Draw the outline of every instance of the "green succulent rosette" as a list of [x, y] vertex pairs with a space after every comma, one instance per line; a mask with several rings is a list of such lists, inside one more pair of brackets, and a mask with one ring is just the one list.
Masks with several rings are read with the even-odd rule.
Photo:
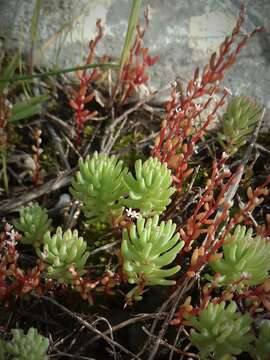
[[259, 360], [269, 360], [270, 356], [270, 320], [266, 319], [262, 320], [259, 326], [259, 334], [255, 341], [255, 345], [251, 351], [250, 352], [254, 359]]
[[187, 315], [188, 320], [193, 328], [190, 333], [190, 342], [200, 350], [200, 359], [209, 359], [209, 355], [214, 355], [214, 359], [221, 359], [227, 355], [238, 355], [248, 350], [253, 339], [253, 337], [250, 333], [252, 319], [249, 314], [242, 315], [238, 312], [236, 303], [232, 301], [227, 307], [224, 301], [217, 304], [209, 303], [207, 307], [200, 312], [198, 316]]
[[180, 269], [179, 265], [167, 268], [174, 260], [184, 244], [179, 238], [179, 233], [175, 233], [176, 225], [170, 220], [167, 222], [162, 221], [159, 225], [159, 218], [157, 214], [154, 217], [147, 220], [143, 218], [139, 218], [136, 225], [132, 224], [129, 231], [124, 228], [122, 236], [121, 252], [123, 259], [123, 269], [127, 277], [129, 283], [138, 285], [130, 293], [128, 297], [135, 295], [136, 300], [140, 300], [140, 286], [143, 282], [143, 286], [162, 285], [173, 285], [176, 281], [166, 278], [176, 274]]
[[17, 230], [23, 233], [22, 237], [21, 242], [29, 245], [38, 246], [42, 243], [44, 234], [49, 230], [51, 223], [51, 219], [48, 218], [47, 210], [41, 207], [37, 203], [33, 203], [20, 209], [20, 216], [18, 220], [14, 220], [14, 224]]
[[124, 176], [124, 183], [128, 191], [128, 197], [122, 200], [121, 203], [127, 207], [130, 208], [139, 210], [142, 216], [147, 217], [162, 213], [171, 202], [171, 197], [175, 190], [172, 186], [172, 179], [171, 172], [167, 167], [167, 165], [160, 162], [158, 158], [150, 158], [143, 163], [140, 159], [135, 162], [135, 178], [130, 172]]
[[44, 239], [43, 251], [37, 248], [37, 254], [47, 265], [47, 276], [56, 280], [61, 283], [70, 283], [72, 279], [72, 273], [69, 271], [72, 266], [80, 276], [85, 272], [85, 265], [89, 255], [90, 254], [86, 251], [87, 245], [83, 238], [78, 236], [78, 230], [71, 231], [70, 229], [63, 233], [62, 228], [58, 227], [55, 234], [51, 235], [49, 231], [45, 234]]
[[101, 222], [104, 223], [110, 223], [113, 217], [114, 217], [122, 213], [122, 205], [118, 202], [125, 193], [126, 189], [122, 180], [124, 175], [128, 172], [127, 168], [123, 168], [123, 162], [114, 156], [109, 156], [105, 154], [99, 154], [95, 152], [92, 157], [87, 156], [85, 160], [80, 159], [79, 164], [79, 170], [72, 181], [72, 185], [70, 191], [74, 197], [83, 203], [83, 212], [89, 223]]
[[222, 250], [223, 250], [223, 257], [211, 257], [215, 260], [210, 259], [209, 266], [220, 276], [216, 279], [220, 285], [227, 285], [235, 283], [237, 287], [241, 288], [246, 285], [252, 285], [250, 286], [258, 285], [264, 282], [268, 276], [268, 272], [270, 269], [270, 243], [259, 236], [253, 237], [253, 233], [252, 228], [248, 229], [244, 226], [237, 225], [233, 233], [228, 235], [225, 240]]
[[263, 111], [262, 107], [247, 97], [243, 96], [237, 96], [230, 102], [224, 115], [222, 119], [222, 132], [218, 134], [218, 138], [225, 151], [229, 154], [232, 155], [238, 151], [246, 142], [249, 135], [253, 132], [256, 125], [261, 116]]
[[37, 329], [31, 327], [25, 335], [22, 329], [11, 329], [12, 337], [11, 341], [4, 343], [4, 350], [8, 355], [7, 359], [18, 360], [47, 360], [48, 358], [47, 353], [49, 345], [49, 340], [38, 333]]

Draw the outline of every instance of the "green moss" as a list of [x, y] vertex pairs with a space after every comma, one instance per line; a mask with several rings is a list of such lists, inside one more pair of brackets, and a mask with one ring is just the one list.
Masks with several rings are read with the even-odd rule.
[[139, 142], [140, 141], [144, 139], [144, 135], [142, 133], [138, 132], [132, 132], [134, 133], [127, 134], [123, 136], [121, 136], [114, 146], [112, 150], [115, 152], [120, 154], [121, 160], [125, 163], [123, 164], [129, 167], [129, 168], [133, 166], [136, 160], [141, 159], [143, 160], [147, 158], [145, 156], [142, 152], [141, 149], [136, 146]]
[[58, 165], [58, 161], [55, 149], [51, 144], [46, 145], [48, 146], [42, 147], [43, 151], [41, 155], [40, 160], [41, 168], [45, 170], [45, 171], [49, 171], [51, 172], [57, 170], [59, 166]]
[[92, 126], [88, 126], [90, 125], [86, 126], [85, 125], [83, 132], [84, 136], [87, 137], [91, 137], [94, 131], [94, 127]]

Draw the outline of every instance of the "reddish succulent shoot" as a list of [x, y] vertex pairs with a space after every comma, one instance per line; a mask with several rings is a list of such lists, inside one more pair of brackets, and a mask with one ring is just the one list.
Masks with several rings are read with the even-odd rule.
[[99, 283], [99, 281], [92, 281], [86, 278], [82, 278], [76, 271], [74, 267], [72, 267], [68, 270], [71, 272], [72, 276], [72, 284], [77, 292], [79, 292], [81, 296], [84, 300], [87, 300], [89, 304], [93, 305], [93, 298], [91, 293], [92, 289], [96, 288], [96, 287]]
[[41, 185], [43, 182], [41, 171], [40, 160], [40, 158], [42, 151], [41, 145], [42, 141], [41, 135], [42, 133], [40, 129], [37, 129], [34, 134], [34, 138], [36, 143], [37, 144], [32, 147], [33, 148], [34, 154], [33, 159], [34, 157], [34, 162], [35, 166], [33, 176], [33, 182], [35, 186]]
[[[90, 111], [85, 107], [95, 99], [95, 95], [91, 87], [91, 85], [97, 81], [101, 76], [100, 69], [96, 68], [91, 71], [85, 70], [77, 72], [77, 76], [80, 82], [79, 89], [75, 91], [73, 96], [69, 102], [70, 106], [75, 110], [76, 136], [77, 147], [79, 146], [81, 141], [81, 134], [86, 122], [92, 119], [98, 113], [95, 111]], [[100, 18], [96, 23], [97, 30], [97, 34], [95, 38], [89, 42], [89, 53], [85, 63], [86, 66], [92, 64], [96, 54], [96, 48], [101, 39], [104, 37], [104, 29], [101, 23]]]
[[145, 34], [148, 29], [149, 23], [149, 9], [147, 8], [144, 14], [145, 23], [143, 29], [137, 24], [137, 34], [135, 39], [134, 44], [131, 49], [129, 57], [123, 69], [120, 80], [121, 89], [121, 96], [120, 103], [124, 104], [129, 97], [137, 90], [139, 86], [144, 84], [148, 82], [149, 76], [146, 71], [148, 67], [153, 66], [159, 59], [159, 55], [152, 57], [149, 54], [149, 49], [143, 46], [143, 39]]
[[[156, 139], [153, 151], [153, 156], [157, 156], [162, 162], [167, 162], [169, 167], [173, 169], [175, 182], [179, 191], [181, 191], [183, 183], [191, 174], [193, 169], [188, 166], [188, 162], [195, 150], [196, 143], [200, 140], [207, 130], [209, 126], [214, 120], [218, 110], [224, 105], [225, 99], [229, 92], [226, 88], [220, 89], [219, 82], [223, 79], [225, 71], [233, 65], [240, 51], [254, 34], [261, 30], [261, 28], [256, 28], [238, 40], [245, 17], [244, 7], [242, 6], [237, 22], [231, 35], [226, 38], [219, 48], [219, 53], [214, 53], [211, 57], [209, 62], [201, 72], [199, 68], [196, 69], [192, 80], [190, 80], [185, 90], [183, 89], [178, 90], [176, 85], [172, 87], [171, 99], [167, 102], [165, 118], [162, 123], [159, 135]], [[213, 101], [215, 101], [214, 108], [197, 130], [193, 133], [194, 126], [200, 117]], [[217, 94], [222, 94], [220, 99], [216, 98]]]
[[30, 292], [33, 288], [39, 295], [42, 291], [40, 283], [41, 273], [44, 269], [44, 265], [40, 262], [33, 268], [26, 272], [18, 266], [17, 262], [19, 257], [19, 254], [16, 249], [16, 242], [21, 238], [20, 234], [15, 231], [12, 226], [6, 223], [3, 231], [0, 235], [0, 255], [1, 259], [0, 266], [0, 300], [8, 303], [11, 297], [18, 297]]

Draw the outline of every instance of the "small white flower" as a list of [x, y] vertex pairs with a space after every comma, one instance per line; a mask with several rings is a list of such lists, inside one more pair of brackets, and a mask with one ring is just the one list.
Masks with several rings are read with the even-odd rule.
[[196, 111], [200, 111], [203, 107], [201, 104], [195, 104], [195, 109]]
[[232, 96], [232, 91], [226, 87], [224, 87], [224, 89], [228, 94]]
[[130, 208], [128, 209], [126, 209], [127, 216], [133, 218], [139, 219], [141, 215], [134, 210]]

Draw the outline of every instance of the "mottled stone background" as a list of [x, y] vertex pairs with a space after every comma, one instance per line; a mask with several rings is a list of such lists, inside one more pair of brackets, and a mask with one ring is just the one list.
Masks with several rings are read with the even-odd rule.
[[[152, 54], [161, 54], [161, 61], [153, 67], [151, 87], [160, 88], [172, 81], [177, 77], [188, 79], [197, 65], [203, 66], [212, 52], [216, 50], [223, 39], [231, 31], [236, 20], [241, 0], [145, 0], [144, 5], [149, 4], [152, 10], [152, 19], [146, 39], [147, 44], [152, 50]], [[35, 54], [36, 62], [51, 66], [55, 65], [59, 67], [82, 64], [82, 60], [87, 51], [87, 42], [94, 36], [96, 18], [101, 18], [106, 25], [106, 37], [99, 49], [99, 54], [107, 54], [118, 57], [121, 51], [126, 30], [128, 17], [131, 5], [131, 0], [43, 0], [40, 17], [37, 50]], [[227, 75], [226, 84], [234, 94], [244, 93], [255, 98], [270, 110], [270, 0], [246, 0], [245, 4], [247, 9], [247, 21], [245, 25], [245, 31], [251, 30], [255, 26], [265, 26], [265, 31], [253, 39], [239, 57], [238, 61]], [[0, 32], [1, 46], [8, 48], [15, 48], [19, 46], [26, 52], [29, 48], [29, 26], [35, 4], [35, 0], [0, 0]], [[269, 122], [267, 114], [265, 124]]]

